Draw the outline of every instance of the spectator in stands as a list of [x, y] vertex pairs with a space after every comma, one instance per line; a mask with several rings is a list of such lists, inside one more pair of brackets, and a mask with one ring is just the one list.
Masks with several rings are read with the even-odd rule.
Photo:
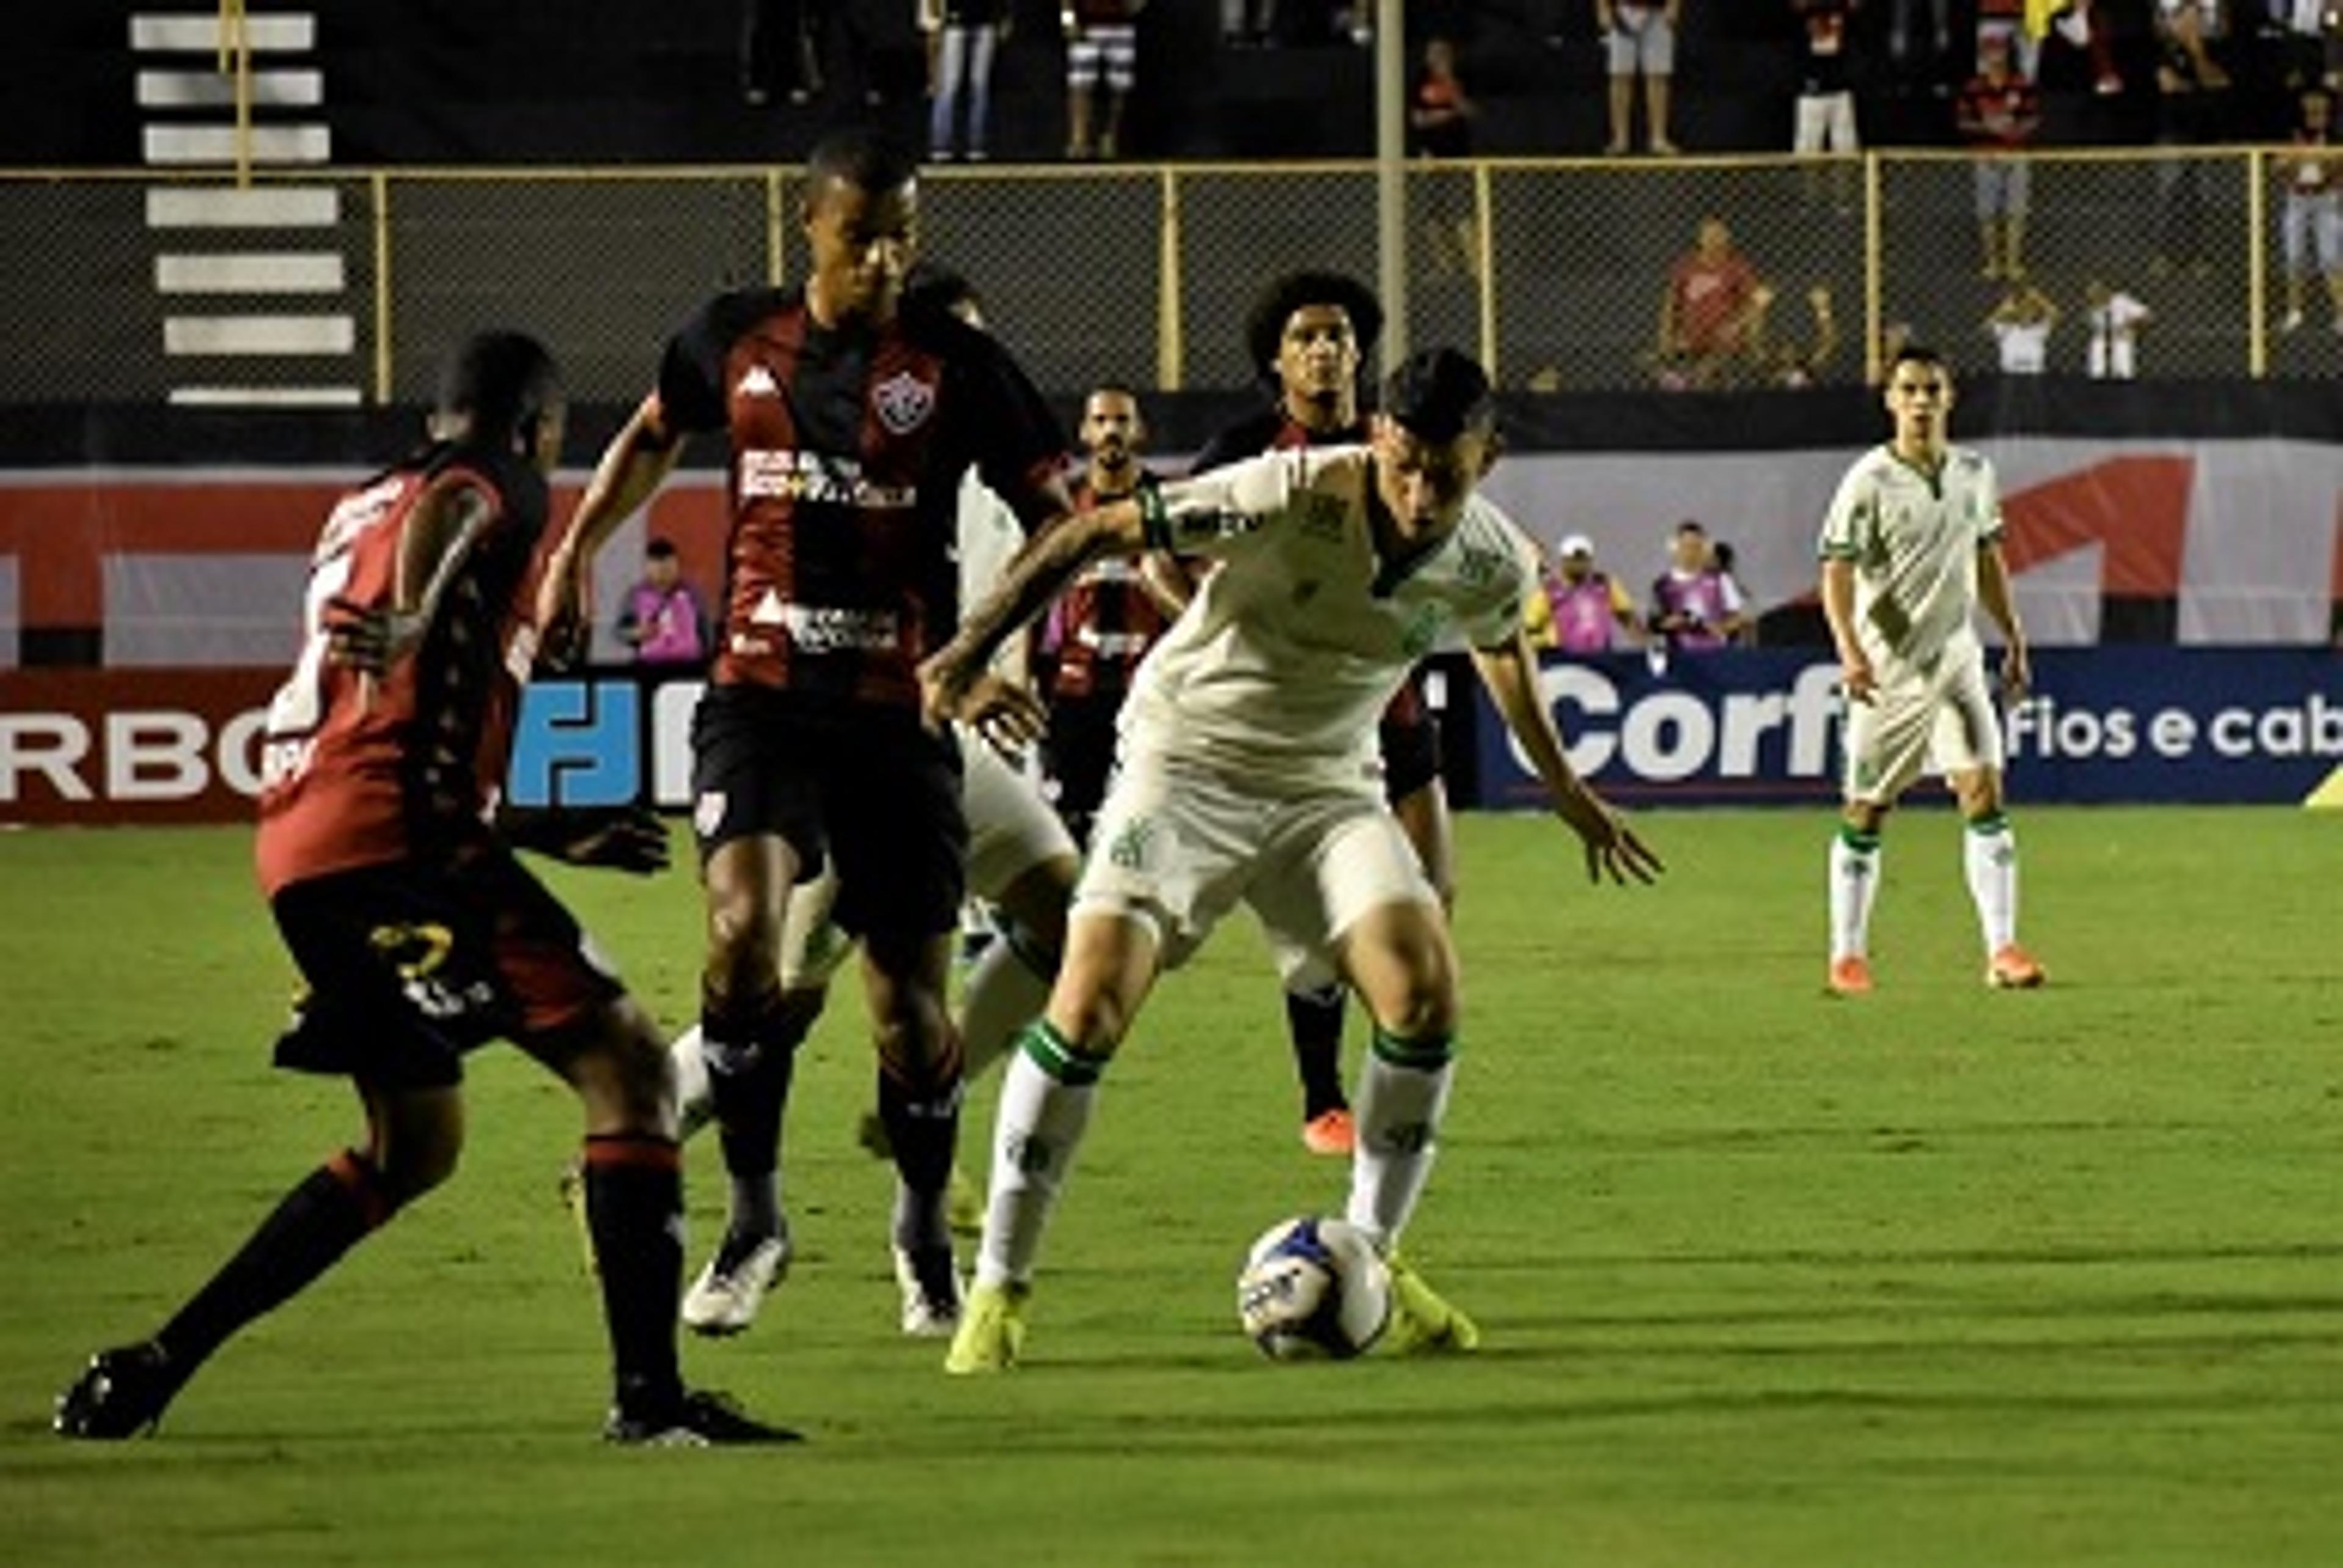
[[1677, 525], [1670, 538], [1668, 568], [1654, 581], [1648, 623], [1651, 631], [1660, 638], [1668, 653], [1700, 652], [1724, 648], [1739, 636], [1746, 623], [1745, 608], [1736, 586], [1718, 568], [1709, 537], [1703, 524], [1688, 518]]
[[1775, 387], [1788, 389], [1805, 388], [1822, 382], [1840, 342], [1833, 293], [1827, 283], [1818, 280], [1808, 287], [1805, 296], [1811, 319], [1812, 336], [1802, 342], [1780, 329], [1779, 320], [1770, 321], [1767, 337], [1769, 358], [1766, 380]]
[[778, 88], [794, 104], [804, 104], [824, 88], [819, 42], [826, 19], [820, 0], [742, 0], [739, 49], [741, 89], [744, 101], [751, 106], [764, 106]]
[[1540, 558], [1540, 577], [1525, 606], [1524, 623], [1534, 647], [1581, 655], [1608, 652], [1618, 637], [1632, 646], [1642, 646], [1646, 639], [1632, 595], [1616, 578], [1595, 568], [1593, 542], [1584, 534], [1573, 534], [1559, 541], [1557, 559]]
[[2038, 33], [2028, 26], [2028, 0], [1977, 0], [1973, 58], [1981, 66], [1986, 39], [1998, 35], [2007, 40], [2013, 50], [2012, 58], [2016, 70], [2031, 81], [2036, 70], [2035, 50]]
[[[982, 161], [989, 157], [988, 132], [990, 103], [990, 79], [997, 45], [1007, 38], [1013, 17], [1007, 0], [930, 0], [936, 15], [936, 60], [930, 124], [930, 156], [941, 163], [963, 155], [970, 161]], [[964, 142], [960, 117], [963, 103], [966, 110]]]
[[2086, 284], [2084, 324], [2088, 334], [2086, 369], [2092, 379], [2130, 380], [2136, 377], [2137, 340], [2142, 328], [2155, 318], [2152, 311], [2144, 302], [2126, 290], [2112, 287], [2103, 280], [2095, 277]]
[[1222, 35], [1224, 42], [1241, 46], [1255, 47], [1266, 45], [1273, 39], [1278, 25], [1278, 0], [1221, 0]]
[[2052, 12], [2043, 45], [2039, 79], [2045, 92], [2082, 91], [2102, 98], [2119, 95], [2125, 89], [2114, 46], [2114, 30], [2101, 0], [2068, 0]]
[[[2224, 140], [2229, 75], [2208, 53], [2207, 42], [2218, 26], [2218, 0], [2158, 0], [2156, 23], [2158, 144], [2181, 150]], [[2204, 267], [2201, 234], [2205, 167], [2199, 159], [2183, 156], [2160, 159], [2157, 165], [2157, 271]]]
[[[1478, 112], [1457, 74], [1454, 44], [1446, 37], [1433, 36], [1424, 45], [1423, 65], [1413, 86], [1409, 106], [1410, 145], [1414, 156], [1429, 159], [1467, 159], [1473, 152], [1472, 122]], [[1477, 258], [1474, 222], [1467, 202], [1461, 198], [1461, 176], [1435, 177], [1425, 200], [1428, 258], [1434, 276], [1474, 273]]]
[[[1069, 121], [1068, 159], [1113, 159], [1119, 155], [1125, 103], [1135, 80], [1137, 17], [1146, 0], [1062, 0], [1061, 18], [1067, 41]], [[1103, 120], [1093, 136], [1093, 99], [1103, 84], [1105, 102]]]
[[1604, 151], [1614, 156], [1630, 151], [1635, 82], [1640, 74], [1644, 84], [1644, 126], [1650, 152], [1666, 156], [1678, 151], [1670, 136], [1670, 106], [1674, 44], [1682, 0], [1595, 0], [1598, 25], [1605, 43], [1608, 74], [1609, 139]]
[[1700, 223], [1694, 249], [1673, 264], [1661, 297], [1658, 324], [1657, 360], [1664, 386], [1697, 389], [1719, 386], [1755, 365], [1762, 349], [1764, 317], [1773, 294], [1750, 261], [1734, 247], [1730, 228], [1713, 215]]
[[645, 549], [644, 577], [627, 594], [615, 628], [618, 639], [631, 648], [638, 666], [671, 669], [694, 668], [706, 662], [708, 616], [694, 588], [682, 578], [679, 554], [672, 541], [654, 537]]
[[2022, 155], [2040, 127], [2038, 95], [2016, 66], [2015, 42], [2006, 34], [1982, 35], [1979, 43], [1983, 69], [1963, 90], [1958, 105], [1958, 122], [1965, 140], [1977, 152], [1974, 171], [1976, 211], [1982, 253], [1981, 277], [1991, 280], [2024, 278], [2023, 245], [2028, 209], [2030, 169]]
[[2331, 88], [2343, 87], [2343, 10], [2331, 0], [2245, 0], [2245, 4], [2267, 5], [2265, 34], [2278, 55], [2277, 75], [2281, 85], [2297, 93], [2322, 84]]
[[2048, 342], [2061, 314], [2055, 301], [2031, 281], [2013, 279], [1983, 324], [1984, 331], [1996, 340], [1999, 369], [2005, 376], [2040, 376], [2047, 369]]
[[2299, 95], [2298, 119], [2289, 147], [2275, 160], [2285, 192], [2281, 214], [2286, 307], [2279, 331], [2291, 333], [2303, 326], [2307, 282], [2315, 273], [2325, 279], [2333, 330], [2343, 335], [2343, 149], [2337, 148], [2333, 127], [2333, 99], [2326, 89], [2314, 87]]
[[1853, 47], [1849, 26], [1861, 0], [1790, 0], [1790, 7], [1799, 23], [1798, 80], [1792, 151], [1799, 156], [1856, 152], [1859, 148], [1851, 70]]
[[1952, 0], [1887, 0], [1887, 52], [1889, 65], [1900, 80], [1939, 85], [1951, 81], [1966, 64], [1956, 57]]

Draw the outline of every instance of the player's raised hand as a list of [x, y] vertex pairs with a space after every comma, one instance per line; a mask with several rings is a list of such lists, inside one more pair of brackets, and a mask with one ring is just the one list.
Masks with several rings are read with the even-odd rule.
[[377, 678], [421, 640], [426, 618], [418, 614], [401, 612], [386, 606], [367, 606], [339, 596], [328, 600], [323, 622], [330, 661]]

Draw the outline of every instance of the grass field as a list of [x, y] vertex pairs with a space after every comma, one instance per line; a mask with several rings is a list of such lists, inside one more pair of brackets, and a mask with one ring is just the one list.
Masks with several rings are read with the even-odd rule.
[[[884, 1179], [850, 1136], [870, 1077], [854, 1000], [843, 993], [801, 1065], [789, 1170], [799, 1270], [747, 1338], [687, 1349], [691, 1374], [811, 1433], [801, 1451], [628, 1453], [596, 1442], [606, 1377], [598, 1318], [554, 1182], [577, 1131], [567, 1094], [508, 1050], [476, 1061], [472, 1144], [457, 1181], [220, 1356], [148, 1442], [82, 1447], [47, 1434], [49, 1402], [91, 1348], [146, 1332], [354, 1122], [345, 1090], [265, 1066], [288, 981], [235, 831], [0, 834], [7, 1143], [0, 1207], [0, 1563], [1343, 1563], [1689, 1564], [2332, 1563], [2343, 1561], [2343, 1006], [2337, 953], [2343, 819], [2288, 810], [2024, 811], [2028, 939], [2055, 974], [2040, 994], [1987, 994], [1948, 815], [1915, 812], [1894, 824], [1875, 941], [1882, 991], [1860, 1005], [1821, 998], [1822, 814], [1654, 814], [1646, 826], [1672, 869], [1657, 890], [1586, 890], [1565, 832], [1530, 819], [1463, 823], [1467, 1030], [1444, 1158], [1412, 1238], [1426, 1274], [1482, 1319], [1488, 1345], [1474, 1360], [1275, 1368], [1235, 1332], [1230, 1283], [1242, 1245], [1275, 1217], [1340, 1203], [1342, 1172], [1300, 1150], [1276, 994], [1245, 920], [1165, 986], [1116, 1070], [1047, 1252], [1026, 1367], [1006, 1380], [946, 1380], [937, 1347], [898, 1339], [883, 1237]], [[696, 961], [692, 884], [550, 873], [665, 1019], [681, 1017]], [[694, 1148], [694, 1263], [713, 1230], [714, 1150]], [[970, 1153], [990, 1131], [989, 1091], [964, 1124]]]

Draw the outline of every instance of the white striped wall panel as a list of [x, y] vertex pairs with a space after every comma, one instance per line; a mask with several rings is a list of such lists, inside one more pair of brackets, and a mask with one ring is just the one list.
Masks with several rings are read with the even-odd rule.
[[[237, 157], [237, 136], [234, 125], [149, 125], [143, 128], [144, 159], [150, 166], [230, 164]], [[255, 126], [250, 131], [253, 162], [264, 165], [317, 165], [330, 159], [330, 130], [325, 124]]]
[[256, 252], [216, 254], [166, 254], [156, 256], [156, 288], [162, 294], [337, 294], [345, 288], [345, 259], [337, 253]]
[[[221, 45], [221, 21], [217, 11], [207, 13], [134, 14], [130, 18], [130, 47], [140, 52], [216, 52]], [[307, 52], [316, 48], [316, 17], [314, 13], [246, 13], [246, 33], [253, 52]]]
[[336, 187], [277, 186], [247, 187], [202, 186], [151, 186], [146, 193], [146, 225], [151, 228], [266, 228], [330, 227], [339, 223], [339, 192]]
[[[136, 73], [136, 101], [143, 109], [166, 109], [231, 106], [236, 99], [234, 74], [210, 70], [146, 70]], [[255, 70], [252, 76], [253, 103], [258, 107], [317, 107], [323, 103], [323, 74], [316, 69]]]
[[357, 343], [354, 318], [347, 315], [229, 315], [199, 317], [172, 316], [164, 318], [164, 350], [170, 355], [278, 356], [349, 355]]

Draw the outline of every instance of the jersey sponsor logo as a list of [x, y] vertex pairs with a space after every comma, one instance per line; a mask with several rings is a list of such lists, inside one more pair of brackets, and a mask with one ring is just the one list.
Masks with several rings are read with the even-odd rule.
[[769, 368], [761, 364], [751, 365], [736, 387], [736, 396], [743, 397], [768, 397], [778, 398], [780, 395], [780, 389], [776, 379]]
[[1501, 552], [1466, 544], [1460, 549], [1459, 576], [1465, 583], [1478, 587], [1495, 583], [1508, 565], [1508, 558]]
[[[774, 589], [769, 588], [749, 615], [751, 624], [780, 627], [800, 651], [815, 654], [847, 650], [889, 651], [898, 645], [900, 620], [891, 610], [809, 606], [784, 601]], [[735, 638], [735, 652], [741, 651]]]
[[811, 452], [750, 448], [739, 454], [739, 492], [742, 500], [768, 499], [853, 507], [875, 510], [903, 510], [917, 506], [919, 495], [917, 485], [890, 486], [869, 481], [854, 457]]
[[892, 433], [900, 437], [915, 429], [928, 418], [935, 403], [934, 387], [905, 370], [874, 387], [871, 400], [882, 424]]

